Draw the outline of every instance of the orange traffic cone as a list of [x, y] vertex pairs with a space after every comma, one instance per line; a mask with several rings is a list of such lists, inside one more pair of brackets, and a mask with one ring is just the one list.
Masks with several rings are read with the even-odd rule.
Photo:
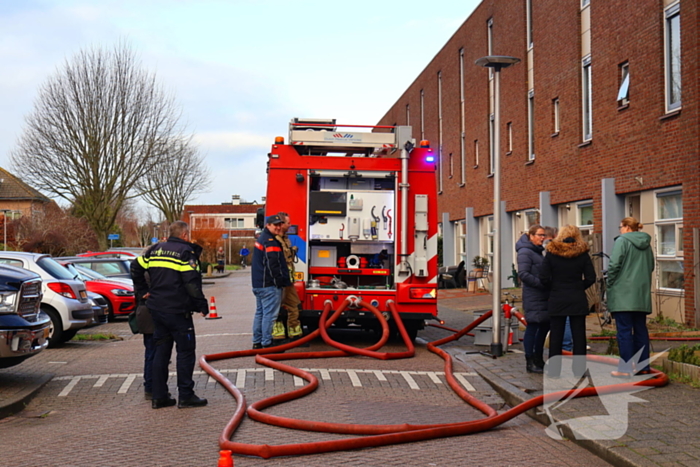
[[234, 467], [234, 462], [232, 456], [232, 452], [229, 450], [221, 450], [220, 453], [220, 457], [218, 461], [217, 467]]
[[204, 318], [206, 319], [221, 319], [222, 317], [217, 314], [216, 305], [214, 296], [212, 296], [210, 300], [210, 310], [209, 314]]

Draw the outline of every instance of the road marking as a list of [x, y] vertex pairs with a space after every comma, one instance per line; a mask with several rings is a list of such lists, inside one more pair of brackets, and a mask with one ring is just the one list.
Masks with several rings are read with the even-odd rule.
[[58, 397], [66, 397], [77, 384], [81, 379], [80, 375], [75, 377], [72, 377], [66, 387], [65, 387], [61, 393], [59, 393]]
[[420, 390], [420, 388], [409, 372], [405, 371], [401, 371], [400, 373], [406, 381], [411, 389], [418, 390]]
[[135, 380], [136, 376], [135, 374], [131, 374], [127, 376], [127, 377], [120, 388], [117, 393], [120, 394], [126, 394], [129, 388], [133, 382]]
[[[359, 388], [363, 387], [359, 374], [364, 373], [373, 375], [379, 381], [388, 382], [387, 375], [398, 375], [405, 381], [412, 390], [420, 390], [420, 384], [413, 376], [426, 376], [435, 384], [443, 384], [444, 372], [384, 370], [358, 369], [320, 369], [304, 368], [305, 371], [318, 373], [323, 381], [332, 381], [332, 375], [343, 373], [347, 375], [353, 387]], [[82, 380], [95, 379], [94, 388], [103, 388], [110, 378], [124, 379], [116, 394], [127, 394], [133, 386], [137, 378], [143, 378], [141, 373], [127, 374], [79, 375], [54, 377], [51, 381], [68, 381], [67, 385], [59, 392], [58, 397], [67, 397]], [[235, 386], [244, 390], [248, 373], [257, 373], [264, 372], [264, 381], [275, 381], [275, 376], [285, 374], [271, 368], [259, 368], [231, 369], [222, 369], [217, 371], [222, 374], [236, 373]], [[471, 372], [454, 373], [455, 378], [469, 391], [475, 391], [474, 387], [468, 382], [467, 377], [478, 377], [477, 373]], [[194, 376], [207, 376], [207, 383], [217, 383], [211, 376], [201, 370], [194, 372]], [[299, 387], [305, 385], [307, 380], [293, 375], [294, 386]], [[175, 377], [177, 372], [169, 372], [169, 376]]]

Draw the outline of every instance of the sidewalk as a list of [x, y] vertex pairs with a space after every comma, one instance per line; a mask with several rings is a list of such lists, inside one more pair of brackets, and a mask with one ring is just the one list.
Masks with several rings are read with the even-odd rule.
[[[628, 398], [628, 425], [624, 435], [617, 440], [576, 440], [576, 433], [566, 423], [582, 416], [600, 416], [608, 414], [598, 397], [586, 397], [566, 401], [566, 409], [557, 411], [551, 420], [541, 407], [528, 411], [529, 416], [543, 424], [543, 428], [553, 423], [559, 423], [567, 439], [585, 448], [613, 465], [620, 466], [700, 466], [700, 391], [688, 385], [671, 382], [666, 386], [642, 391]], [[463, 338], [447, 350], [458, 360], [473, 368], [482, 377], [504, 398], [511, 407], [543, 394], [543, 375], [527, 374], [521, 344], [512, 345], [513, 351], [502, 357], [495, 359], [479, 354], [465, 352], [477, 350], [489, 351], [488, 347], [474, 346], [471, 340]], [[467, 293], [464, 289], [440, 290], [439, 303], [442, 310], [469, 314], [491, 308], [491, 295]], [[599, 342], [594, 343], [591, 352], [602, 353], [606, 350]], [[595, 316], [589, 323], [589, 333], [594, 330]], [[657, 340], [655, 348], [662, 348]]]

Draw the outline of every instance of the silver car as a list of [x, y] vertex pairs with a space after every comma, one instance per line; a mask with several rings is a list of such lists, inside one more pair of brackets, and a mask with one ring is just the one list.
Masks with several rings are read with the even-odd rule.
[[51, 321], [51, 328], [49, 340], [49, 347], [57, 347], [74, 337], [78, 330], [93, 323], [94, 312], [83, 281], [74, 279], [69, 271], [46, 254], [20, 252], [0, 251], [0, 264], [22, 267], [40, 275], [43, 283], [42, 287], [43, 297], [40, 308], [41, 312], [49, 317]]

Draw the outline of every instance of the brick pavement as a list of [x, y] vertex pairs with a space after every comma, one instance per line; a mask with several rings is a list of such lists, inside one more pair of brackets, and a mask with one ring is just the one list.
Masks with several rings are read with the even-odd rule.
[[[0, 370], [0, 379], [18, 373], [28, 377], [49, 372], [55, 375], [23, 412], [0, 420], [3, 437], [3, 462], [20, 458], [26, 466], [215, 466], [218, 455], [218, 437], [234, 410], [234, 400], [205, 374], [195, 374], [196, 392], [211, 401], [206, 408], [185, 410], [171, 409], [152, 410], [143, 397], [141, 372], [143, 349], [140, 336], [131, 335], [124, 320], [88, 332], [114, 332], [124, 340], [108, 342], [71, 342], [61, 349], [50, 349], [14, 369]], [[395, 361], [380, 361], [359, 357], [298, 361], [299, 366], [317, 370], [321, 384], [318, 391], [306, 398], [268, 409], [270, 413], [309, 419], [355, 423], [442, 423], [475, 419], [482, 416], [458, 399], [444, 382], [442, 361], [419, 343], [415, 358]], [[554, 440], [546, 436], [541, 425], [523, 415], [489, 432], [408, 444], [334, 453], [265, 460], [236, 456], [236, 466], [276, 465], [295, 466], [404, 466], [408, 464], [446, 466], [469, 465], [556, 466], [609, 465], [571, 442]], [[246, 272], [207, 286], [207, 295], [215, 295], [222, 320], [208, 321], [196, 317], [198, 351], [204, 354], [249, 348], [253, 301]], [[243, 391], [249, 402], [296, 388], [294, 378], [274, 372], [272, 379], [249, 358], [214, 362], [216, 368], [227, 372], [234, 382], [246, 369]], [[340, 435], [300, 432], [272, 427], [245, 419], [235, 436], [234, 441], [277, 444], [344, 438]], [[474, 374], [474, 367], [456, 361], [455, 369], [473, 389], [476, 396], [499, 410], [505, 410], [504, 401], [484, 379]], [[441, 306], [441, 313], [451, 327], [462, 327], [471, 320], [470, 314]], [[433, 340], [444, 335], [444, 330], [428, 328], [419, 334], [423, 340]], [[338, 338], [360, 345], [368, 345], [371, 339], [349, 333]], [[445, 346], [456, 355], [466, 343]], [[327, 348], [323, 343], [313, 342], [310, 350]], [[389, 345], [387, 350], [403, 350], [401, 345]], [[330, 379], [324, 379], [321, 370], [327, 370]], [[171, 391], [175, 392], [174, 378], [170, 378]]]

